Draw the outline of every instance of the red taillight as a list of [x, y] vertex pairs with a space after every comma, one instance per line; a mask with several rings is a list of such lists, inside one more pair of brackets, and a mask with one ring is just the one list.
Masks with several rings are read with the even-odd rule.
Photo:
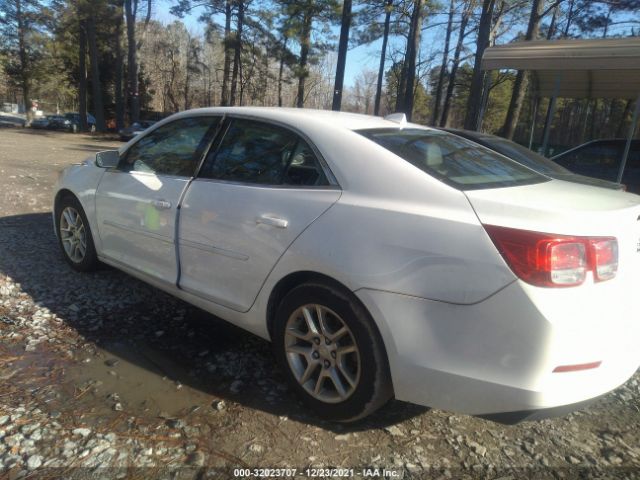
[[601, 281], [613, 278], [617, 271], [617, 240], [613, 238], [604, 238], [578, 237], [541, 233], [496, 226], [485, 225], [486, 230], [499, 251], [516, 275], [523, 280], [537, 286], [556, 287], [580, 285], [584, 282], [588, 271], [593, 271], [595, 280]]
[[594, 267], [594, 276], [596, 281], [602, 281], [611, 279], [616, 276], [618, 265], [618, 245], [616, 239], [592, 239], [591, 242], [592, 252], [593, 258], [592, 263]]

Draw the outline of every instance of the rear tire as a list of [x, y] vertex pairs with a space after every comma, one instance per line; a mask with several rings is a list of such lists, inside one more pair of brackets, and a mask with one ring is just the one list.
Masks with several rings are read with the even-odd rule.
[[274, 352], [291, 386], [304, 403], [322, 418], [338, 422], [354, 422], [369, 415], [389, 401], [393, 395], [390, 372], [382, 339], [369, 314], [351, 293], [323, 284], [315, 283], [298, 286], [287, 294], [278, 307], [276, 313], [273, 343]]
[[88, 220], [80, 203], [76, 197], [69, 194], [66, 195], [57, 203], [55, 213], [56, 229], [59, 246], [67, 263], [75, 270], [82, 272], [87, 272], [96, 270], [100, 265], [95, 248]]

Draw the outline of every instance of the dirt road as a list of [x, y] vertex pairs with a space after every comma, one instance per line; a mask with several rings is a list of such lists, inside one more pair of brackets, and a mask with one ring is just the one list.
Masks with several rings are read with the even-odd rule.
[[[75, 274], [65, 264], [55, 242], [50, 215], [52, 187], [59, 169], [117, 143], [97, 137], [8, 128], [0, 130], [0, 478], [62, 478], [232, 478], [236, 468], [292, 468], [298, 477], [345, 476], [379, 478], [384, 467], [389, 478], [640, 478], [640, 375], [586, 410], [562, 418], [512, 426], [394, 402], [366, 422], [351, 426], [327, 425], [306, 412], [287, 388], [275, 366], [267, 343], [109, 267], [88, 275]], [[258, 474], [293, 473], [284, 471], [251, 471]], [[345, 471], [323, 470], [334, 466]]]

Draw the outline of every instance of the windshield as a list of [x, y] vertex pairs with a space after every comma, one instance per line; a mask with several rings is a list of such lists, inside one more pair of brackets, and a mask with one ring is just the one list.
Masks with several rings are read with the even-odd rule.
[[407, 129], [379, 129], [361, 130], [357, 132], [397, 155], [428, 174], [458, 189], [465, 190], [495, 188], [523, 185], [548, 181], [549, 179], [482, 146], [457, 136], [438, 131], [413, 128]]
[[549, 159], [537, 153], [514, 142], [498, 137], [482, 137], [482, 141], [498, 152], [511, 158], [526, 166], [544, 174], [570, 174], [571, 172]]

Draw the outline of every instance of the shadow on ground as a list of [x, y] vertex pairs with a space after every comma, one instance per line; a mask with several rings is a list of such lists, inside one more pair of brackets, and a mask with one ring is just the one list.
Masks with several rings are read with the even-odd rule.
[[395, 400], [376, 414], [361, 422], [346, 426], [323, 422], [309, 413], [286, 387], [272, 357], [269, 343], [114, 269], [106, 267], [96, 273], [84, 274], [76, 273], [65, 263], [56, 243], [49, 212], [0, 218], [0, 272], [12, 278], [37, 306], [45, 307], [62, 319], [64, 323], [97, 347], [103, 353], [102, 360], [90, 362], [69, 370], [67, 381], [75, 383], [74, 390], [96, 379], [108, 385], [117, 381], [130, 409], [154, 416], [164, 409], [201, 400], [207, 396], [230, 400], [246, 407], [308, 423], [333, 431], [345, 432], [381, 428], [421, 414], [427, 409]]

